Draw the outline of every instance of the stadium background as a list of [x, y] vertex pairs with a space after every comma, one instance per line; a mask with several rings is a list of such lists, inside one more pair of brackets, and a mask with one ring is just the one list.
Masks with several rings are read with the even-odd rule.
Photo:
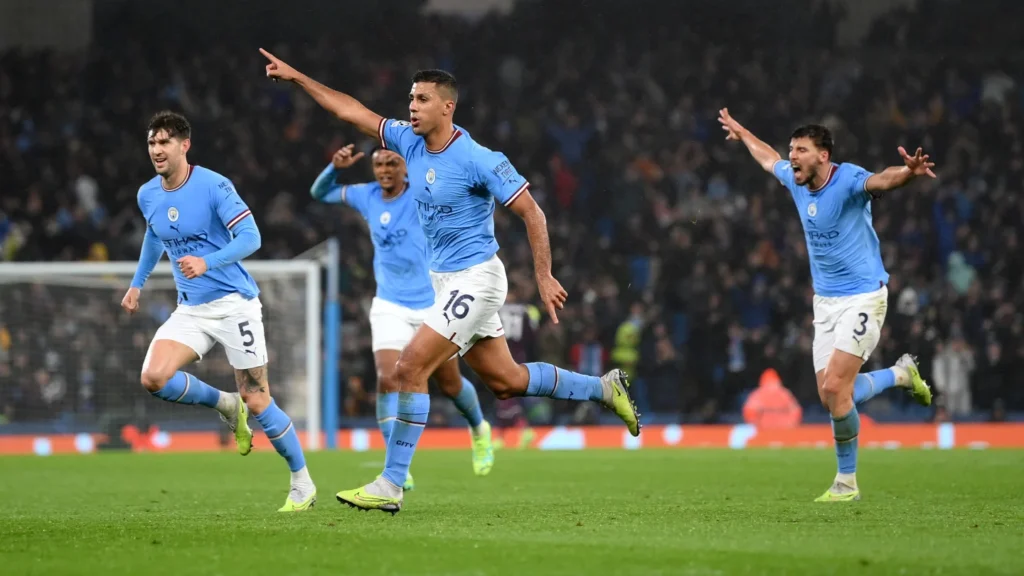
[[[836, 159], [878, 169], [897, 162], [896, 145], [922, 146], [936, 158], [941, 179], [895, 192], [874, 204], [875, 223], [892, 278], [886, 332], [867, 368], [889, 366], [902, 352], [916, 353], [938, 392], [937, 409], [918, 410], [895, 390], [872, 401], [865, 411], [875, 420], [904, 422], [1021, 420], [1024, 392], [1015, 376], [1024, 370], [1024, 257], [1021, 253], [1024, 171], [1024, 69], [1012, 26], [1024, 15], [1018, 3], [814, 2], [807, 0], [712, 2], [688, 2], [684, 12], [654, 1], [566, 3], [546, 2], [308, 2], [288, 12], [270, 1], [150, 3], [100, 0], [2, 3], [0, 12], [0, 256], [9, 261], [136, 260], [143, 230], [134, 198], [138, 185], [152, 176], [141, 134], [149, 114], [165, 107], [185, 112], [195, 127], [193, 161], [229, 176], [253, 209], [265, 240], [257, 258], [288, 259], [331, 236], [342, 238], [343, 349], [340, 353], [344, 426], [373, 428], [373, 371], [366, 312], [372, 291], [371, 245], [355, 212], [318, 207], [307, 188], [338, 146], [352, 141], [366, 151], [374, 144], [326, 114], [293, 87], [266, 82], [257, 48], [261, 44], [327, 85], [350, 92], [381, 114], [403, 118], [409, 72], [422, 67], [448, 68], [462, 83], [458, 122], [484, 144], [504, 151], [527, 178], [549, 219], [556, 274], [572, 295], [558, 327], [541, 318], [528, 353], [531, 358], [596, 374], [618, 365], [634, 374], [642, 413], [657, 423], [738, 423], [745, 395], [773, 368], [802, 405], [804, 422], [827, 422], [815, 391], [810, 357], [811, 295], [803, 235], [789, 196], [738, 147], [724, 144], [714, 118], [723, 105], [762, 138], [781, 147], [794, 125], [811, 120], [826, 123], [836, 132]], [[144, 399], [136, 374], [149, 333], [127, 335], [110, 330], [117, 303], [83, 311], [78, 332], [57, 329], [67, 304], [44, 287], [21, 286], [0, 300], [0, 434], [99, 422], [107, 411]], [[515, 299], [528, 303], [535, 298], [530, 254], [522, 225], [500, 208], [495, 220]], [[540, 399], [528, 405], [534, 424], [591, 424], [600, 414]], [[172, 413], [144, 400], [132, 418], [143, 425]], [[365, 163], [346, 174], [354, 182], [372, 178]], [[448, 422], [447, 404], [435, 402], [434, 425]], [[476, 13], [485, 4], [499, 10], [487, 16]]]

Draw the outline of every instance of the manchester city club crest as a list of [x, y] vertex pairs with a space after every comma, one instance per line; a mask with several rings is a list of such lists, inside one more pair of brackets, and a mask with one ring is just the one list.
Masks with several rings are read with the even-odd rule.
[[379, 220], [381, 225], [388, 225], [391, 220], [391, 216], [390, 212], [386, 211], [385, 210], [380, 216]]
[[816, 216], [817, 212], [817, 208], [816, 203], [810, 203], [807, 208], [807, 212], [809, 216], [814, 217]]
[[426, 180], [428, 184], [434, 184], [436, 177], [435, 169], [431, 168], [427, 171], [426, 176]]
[[169, 207], [167, 214], [168, 220], [171, 222], [176, 222], [179, 217], [179, 211], [174, 207]]

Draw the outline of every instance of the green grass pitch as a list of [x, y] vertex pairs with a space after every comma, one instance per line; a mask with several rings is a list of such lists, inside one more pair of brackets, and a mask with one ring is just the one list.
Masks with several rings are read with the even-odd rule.
[[92, 456], [0, 457], [0, 573], [10, 576], [80, 574], [127, 575], [463, 575], [548, 575], [877, 574], [1024, 574], [1024, 451], [862, 451], [858, 477], [864, 500], [849, 504], [813, 504], [834, 475], [834, 456], [827, 450], [680, 450], [545, 452], [499, 451], [495, 468], [487, 478], [473, 477], [467, 451], [421, 451], [413, 464], [418, 489], [408, 494], [402, 513], [358, 512], [338, 504], [333, 493], [370, 481], [380, 470], [383, 453], [316, 453], [308, 461], [319, 490], [319, 504], [312, 512], [289, 515], [276, 513], [286, 494], [288, 475], [281, 460], [274, 454], [104, 454]]

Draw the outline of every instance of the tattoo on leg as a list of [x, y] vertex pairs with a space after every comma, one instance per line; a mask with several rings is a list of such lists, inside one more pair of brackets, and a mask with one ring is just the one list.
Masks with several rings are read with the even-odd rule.
[[268, 389], [267, 373], [266, 366], [252, 368], [243, 370], [235, 370], [235, 377], [236, 385], [239, 391], [251, 394], [256, 393], [266, 393]]

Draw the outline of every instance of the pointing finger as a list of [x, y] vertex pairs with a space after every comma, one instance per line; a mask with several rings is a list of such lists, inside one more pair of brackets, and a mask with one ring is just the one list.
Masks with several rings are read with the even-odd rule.
[[558, 324], [559, 322], [554, 307], [549, 303], [547, 306], [547, 311], [554, 324]]

